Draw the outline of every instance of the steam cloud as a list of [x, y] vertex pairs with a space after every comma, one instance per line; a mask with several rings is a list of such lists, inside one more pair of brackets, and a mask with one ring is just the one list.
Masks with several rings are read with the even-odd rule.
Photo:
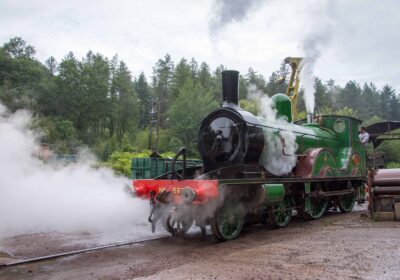
[[19, 111], [13, 114], [8, 114], [5, 107], [0, 103], [0, 237], [12, 236], [20, 234], [55, 231], [60, 232], [89, 232], [100, 233], [110, 237], [117, 235], [130, 234], [130, 237], [142, 237], [149, 232], [149, 226], [145, 219], [145, 215], [148, 211], [148, 203], [134, 198], [123, 191], [123, 187], [131, 182], [125, 178], [117, 177], [109, 169], [92, 169], [90, 162], [86, 163], [82, 162], [64, 167], [58, 167], [46, 165], [38, 159], [32, 156], [37, 147], [35, 143], [35, 134], [27, 128], [31, 121], [31, 117], [27, 111]]
[[243, 20], [251, 9], [255, 7], [259, 4], [263, 2], [263, 0], [215, 0], [212, 10], [211, 14], [211, 18], [209, 24], [209, 28], [211, 36], [214, 37], [224, 27], [234, 21], [238, 22]]
[[[296, 135], [291, 131], [281, 130], [279, 134], [275, 134], [270, 131], [264, 135], [266, 138], [266, 144], [263, 152], [261, 156], [261, 164], [270, 172], [276, 175], [282, 175], [290, 173], [296, 164], [297, 158], [295, 154], [297, 150], [298, 146], [296, 142]], [[259, 106], [260, 117], [264, 117], [269, 127], [278, 127], [282, 125], [286, 126], [290, 126], [293, 124], [288, 123], [287, 119], [277, 117], [277, 113], [272, 100], [254, 85], [250, 85], [248, 89], [248, 98], [256, 101]], [[286, 155], [283, 154], [283, 149]]]
[[300, 80], [304, 89], [304, 99], [306, 107], [306, 111], [309, 113], [314, 113], [315, 105], [315, 90], [314, 85], [315, 79], [314, 70], [315, 66], [321, 55], [322, 48], [326, 46], [330, 40], [331, 36], [331, 24], [332, 18], [331, 14], [334, 10], [333, 3], [332, 1], [326, 1], [322, 3], [322, 10], [314, 11], [313, 19], [314, 18], [318, 19], [318, 24], [312, 22], [313, 26], [302, 42], [302, 47], [305, 58], [303, 61]]

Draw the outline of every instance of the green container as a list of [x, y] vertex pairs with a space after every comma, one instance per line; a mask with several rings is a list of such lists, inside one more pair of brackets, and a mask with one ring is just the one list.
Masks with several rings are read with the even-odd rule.
[[132, 160], [131, 167], [131, 171], [132, 179], [148, 179], [156, 177], [160, 174], [163, 174], [165, 170], [165, 165], [164, 163], [165, 159], [153, 158], [133, 158]]
[[[200, 160], [186, 160], [186, 167], [189, 168], [189, 167], [202, 166], [202, 161]], [[172, 160], [168, 159], [166, 159], [165, 162], [165, 173], [173, 171], [172, 170]], [[178, 170], [182, 169], [183, 167], [183, 161], [179, 160], [175, 162], [175, 169]]]
[[[172, 159], [158, 158], [152, 158], [133, 158], [131, 164], [131, 175], [132, 179], [151, 179], [172, 171]], [[202, 160], [186, 160], [186, 167], [202, 166]], [[183, 161], [177, 160], [175, 165], [175, 169], [179, 170], [183, 168]]]

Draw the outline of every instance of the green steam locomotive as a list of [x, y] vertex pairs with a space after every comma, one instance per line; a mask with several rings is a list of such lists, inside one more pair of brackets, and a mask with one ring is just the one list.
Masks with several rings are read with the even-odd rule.
[[[312, 121], [292, 123], [291, 100], [285, 94], [276, 94], [270, 99], [272, 113], [261, 118], [241, 109], [238, 102], [238, 71], [223, 71], [222, 76], [222, 104], [220, 108], [206, 116], [200, 124], [198, 134], [198, 149], [203, 162], [203, 167], [185, 167], [186, 150], [182, 147], [172, 161], [172, 171], [150, 180], [133, 180], [133, 188], [137, 196], [149, 200], [152, 207], [149, 219], [154, 230], [156, 223], [160, 221], [166, 230], [175, 235], [185, 233], [195, 221], [205, 236], [207, 226], [211, 226], [211, 230], [217, 239], [224, 241], [236, 238], [244, 226], [256, 223], [264, 223], [274, 228], [285, 227], [290, 221], [294, 211], [308, 219], [318, 219], [329, 209], [339, 209], [343, 212], [352, 211], [356, 201], [363, 202], [365, 195], [364, 187], [367, 174], [365, 150], [358, 139], [358, 131], [361, 121], [350, 117], [340, 116], [321, 116]], [[183, 168], [176, 171], [175, 162], [183, 156]]]

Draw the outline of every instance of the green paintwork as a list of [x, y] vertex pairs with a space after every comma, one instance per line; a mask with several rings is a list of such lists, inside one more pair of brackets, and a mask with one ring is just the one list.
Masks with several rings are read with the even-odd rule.
[[225, 201], [222, 207], [217, 210], [214, 218], [211, 225], [213, 233], [219, 240], [224, 241], [235, 239], [240, 233], [243, 227], [244, 223], [244, 211], [239, 207], [237, 207], [237, 203], [233, 201]]
[[[351, 117], [341, 116], [321, 116], [317, 118], [315, 123], [297, 125], [292, 123], [280, 121], [272, 123], [267, 119], [259, 119], [263, 129], [266, 141], [263, 153], [260, 158], [260, 162], [268, 171], [268, 160], [271, 153], [270, 148], [275, 149], [274, 153], [281, 153], [282, 157], [288, 156], [277, 150], [280, 142], [287, 143], [286, 139], [288, 134], [294, 135], [298, 146], [295, 155], [303, 155], [312, 150], [318, 148], [323, 148], [318, 153], [314, 153], [313, 165], [310, 176], [315, 177], [337, 177], [335, 178], [354, 176], [365, 179], [367, 174], [366, 163], [366, 153], [359, 140], [358, 132], [361, 121]], [[312, 198], [306, 197], [304, 201], [304, 212], [310, 218], [315, 219], [322, 216], [327, 206], [328, 199], [322, 198]], [[283, 116], [287, 118], [287, 113], [290, 107], [284, 102], [283, 98], [278, 93], [277, 97], [272, 98], [275, 104], [278, 119]], [[344, 211], [352, 209], [354, 204], [351, 196], [338, 197], [338, 199]], [[312, 192], [318, 186], [310, 183], [304, 183], [304, 190], [305, 194]]]
[[[304, 207], [302, 210], [307, 218], [313, 219], [317, 219], [322, 216], [326, 208], [328, 202], [325, 198], [305, 197], [304, 200]], [[316, 185], [312, 183], [305, 183], [304, 186], [304, 193], [307, 194], [311, 192], [311, 191], [315, 191]]]
[[338, 146], [333, 149], [333, 153], [336, 157], [337, 167], [343, 172], [348, 174], [353, 169], [354, 165], [352, 161], [352, 156], [356, 154], [361, 157], [361, 162], [358, 167], [362, 173], [361, 175], [364, 176], [366, 175], [365, 163], [366, 161], [366, 155], [365, 150], [362, 146], [359, 140], [358, 132], [361, 121], [351, 117], [339, 116], [324, 116], [320, 118], [319, 124], [323, 127], [330, 130], [336, 134], [338, 139]]
[[275, 228], [279, 228], [284, 227], [290, 222], [292, 214], [292, 206], [291, 201], [289, 196], [285, 196], [285, 198], [279, 203], [271, 207], [268, 213], [269, 225]]
[[[154, 158], [149, 157], [145, 158], [132, 158], [131, 165], [131, 179], [151, 179], [166, 173], [172, 171], [172, 160], [167, 158]], [[201, 166], [203, 161], [199, 160], [186, 160], [186, 166], [188, 167]], [[177, 170], [183, 169], [183, 160], [177, 160], [175, 165]]]
[[[312, 172], [312, 176], [316, 177], [320, 176], [320, 172], [324, 169], [324, 173], [323, 177], [329, 177], [333, 176], [333, 172], [336, 168], [336, 163], [334, 157], [328, 150], [324, 150], [320, 153], [319, 153], [315, 161]], [[327, 201], [322, 199], [318, 199], [306, 197], [304, 205], [304, 210], [310, 218], [315, 219], [321, 217], [327, 205]], [[311, 186], [311, 183], [305, 183], [305, 188], [304, 190], [305, 194], [310, 193], [315, 186]]]
[[315, 219], [317, 219], [321, 217], [324, 213], [328, 205], [329, 200], [325, 197], [312, 197], [314, 198], [310, 198], [310, 208], [305, 211], [306, 215], [307, 213], [308, 218]]
[[357, 167], [361, 172], [361, 176], [366, 176], [366, 170], [365, 163], [366, 153], [359, 140], [358, 135], [358, 129], [361, 121], [350, 117], [340, 116], [321, 116], [316, 123], [299, 125], [284, 122], [272, 123], [266, 119], [258, 118], [263, 128], [266, 141], [264, 150], [260, 158], [260, 164], [267, 168], [268, 157], [267, 146], [280, 141], [281, 137], [284, 141], [283, 131], [292, 132], [295, 136], [298, 147], [295, 153], [297, 155], [306, 153], [308, 149], [323, 148], [330, 154], [328, 162], [324, 161], [317, 161], [312, 175], [317, 176], [323, 165], [327, 165], [331, 168], [333, 176], [351, 176], [354, 167], [353, 156], [357, 154], [360, 158], [360, 162]]
[[264, 188], [266, 196], [266, 205], [272, 205], [277, 204], [282, 202], [285, 196], [285, 192], [284, 185], [282, 184], [263, 184], [262, 187]]
[[356, 198], [355, 194], [351, 193], [351, 194], [342, 195], [337, 197], [337, 204], [341, 212], [351, 212], [354, 206]]
[[272, 98], [273, 104], [277, 112], [277, 117], [280, 118], [285, 118], [288, 122], [292, 122], [292, 105], [289, 97], [283, 93], [279, 93], [272, 96]]

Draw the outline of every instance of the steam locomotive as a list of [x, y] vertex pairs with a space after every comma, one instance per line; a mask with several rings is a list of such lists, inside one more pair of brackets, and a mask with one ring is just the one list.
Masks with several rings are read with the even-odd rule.
[[[151, 210], [149, 221], [154, 232], [157, 221], [161, 222], [165, 229], [173, 235], [185, 233], [195, 222], [206, 235], [206, 226], [210, 226], [215, 237], [222, 241], [236, 239], [244, 226], [256, 223], [263, 223], [275, 228], [285, 227], [291, 220], [293, 210], [308, 219], [318, 219], [330, 208], [338, 208], [343, 212], [351, 212], [356, 201], [363, 202], [365, 195], [364, 187], [367, 174], [365, 150], [358, 139], [358, 131], [361, 121], [351, 117], [341, 116], [321, 116], [312, 121], [293, 124], [290, 98], [283, 94], [276, 94], [271, 98], [274, 116], [265, 118], [256, 116], [240, 108], [238, 101], [238, 82], [239, 72], [231, 70], [222, 72], [222, 106], [203, 119], [198, 129], [198, 149], [204, 166], [185, 168], [186, 148], [181, 148], [173, 159], [171, 172], [150, 180], [133, 180], [133, 186], [136, 196], [150, 200]], [[175, 170], [175, 162], [183, 156], [183, 169]]]

